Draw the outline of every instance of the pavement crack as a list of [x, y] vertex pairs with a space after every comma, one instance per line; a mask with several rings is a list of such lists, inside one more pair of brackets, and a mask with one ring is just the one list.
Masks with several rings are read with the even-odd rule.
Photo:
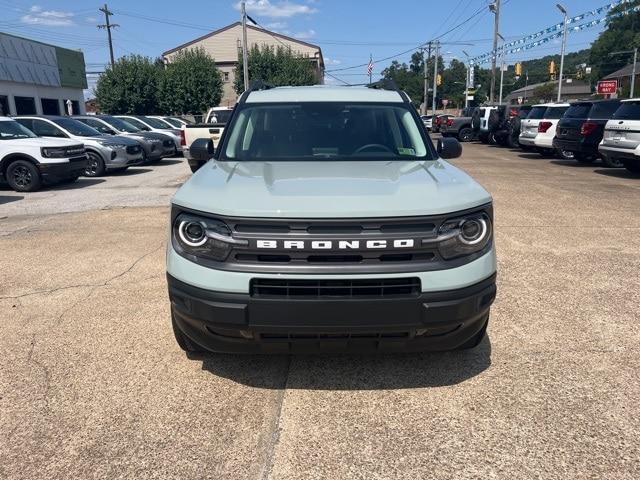
[[284, 384], [278, 393], [276, 414], [272, 424], [271, 433], [268, 440], [266, 451], [266, 456], [260, 479], [263, 480], [270, 480], [274, 464], [274, 460], [275, 450], [279, 442], [280, 438], [282, 410], [288, 383], [291, 364], [291, 356], [287, 356], [287, 361], [284, 378]]
[[44, 387], [43, 398], [45, 402], [46, 407], [49, 407], [50, 376], [50, 372], [48, 367], [43, 363], [33, 357], [34, 348], [36, 343], [36, 334], [34, 333], [31, 338], [30, 347], [27, 356], [27, 364], [35, 365], [37, 367], [43, 372], [44, 378]]
[[131, 271], [142, 261], [146, 258], [164, 247], [164, 243], [151, 251], [144, 254], [139, 257], [126, 269], [103, 282], [99, 283], [78, 284], [59, 287], [53, 289], [49, 289], [30, 292], [15, 296], [0, 296], [0, 300], [4, 300], [8, 299], [15, 300], [34, 295], [54, 293], [60, 291], [77, 288], [90, 288], [92, 287], [97, 288], [109, 285], [113, 281], [124, 276]]

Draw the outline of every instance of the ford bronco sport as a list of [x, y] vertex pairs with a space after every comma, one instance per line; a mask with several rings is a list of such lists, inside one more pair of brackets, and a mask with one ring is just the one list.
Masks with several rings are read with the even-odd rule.
[[[405, 93], [386, 83], [375, 87], [256, 87], [242, 94], [212, 158], [176, 192], [172, 201], [170, 237], [167, 250], [167, 274], [173, 326], [178, 345], [185, 351], [279, 353], [350, 351], [395, 351], [446, 350], [476, 347], [484, 337], [495, 292], [496, 258], [494, 247], [492, 198], [487, 191], [462, 171], [442, 159], [460, 156], [461, 148], [456, 139], [441, 139], [435, 149], [421, 120]], [[192, 144], [191, 155], [208, 155], [212, 150], [212, 140], [202, 139]]]

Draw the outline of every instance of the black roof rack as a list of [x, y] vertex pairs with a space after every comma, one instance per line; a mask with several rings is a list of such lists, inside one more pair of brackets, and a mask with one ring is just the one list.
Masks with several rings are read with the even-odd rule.
[[395, 91], [399, 94], [405, 103], [410, 103], [409, 98], [405, 92], [399, 88], [395, 81], [391, 79], [381, 79], [381, 80], [371, 83], [367, 85], [368, 88], [384, 90]]
[[260, 79], [250, 82], [249, 90], [244, 91], [237, 103], [245, 103], [246, 99], [251, 92], [257, 91], [268, 90], [276, 87], [275, 86]]

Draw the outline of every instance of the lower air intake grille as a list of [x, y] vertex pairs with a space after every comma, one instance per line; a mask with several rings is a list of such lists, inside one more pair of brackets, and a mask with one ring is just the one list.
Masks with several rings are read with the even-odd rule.
[[263, 298], [381, 298], [415, 296], [419, 295], [421, 290], [420, 280], [416, 278], [392, 278], [394, 279], [357, 280], [288, 280], [266, 279], [252, 279], [250, 286], [251, 297]]

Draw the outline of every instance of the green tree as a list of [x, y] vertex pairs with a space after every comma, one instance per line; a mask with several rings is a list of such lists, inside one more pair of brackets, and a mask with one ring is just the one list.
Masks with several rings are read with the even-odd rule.
[[138, 55], [132, 55], [118, 59], [114, 65], [107, 68], [104, 74], [99, 77], [94, 93], [102, 111], [113, 114], [148, 114], [157, 112], [158, 104], [158, 85], [162, 70], [154, 65], [153, 61], [149, 58]]
[[159, 81], [159, 92], [160, 108], [162, 112], [176, 114], [197, 114], [207, 111], [208, 108], [219, 105], [223, 91], [221, 75], [213, 58], [200, 48], [180, 51], [174, 59], [166, 65], [164, 72]]
[[628, 3], [624, 3], [610, 10], [607, 16], [607, 27], [592, 44], [589, 60], [593, 70], [592, 74], [597, 80], [621, 68], [630, 62], [632, 57], [623, 55], [610, 56], [609, 54], [614, 52], [628, 50], [634, 47], [640, 46], [640, 11], [634, 12], [628, 10], [640, 5], [640, 0], [635, 0]]
[[535, 88], [532, 93], [532, 100], [535, 102], [543, 102], [552, 101], [555, 99], [557, 92], [555, 83], [551, 82], [540, 85]]
[[[289, 49], [281, 46], [275, 48], [264, 45], [261, 49], [255, 44], [248, 53], [249, 76], [250, 81], [261, 80], [275, 86], [297, 86], [318, 84], [320, 80], [310, 59], [297, 55]], [[234, 87], [238, 95], [244, 91], [243, 64], [241, 56], [235, 70], [235, 80]]]

